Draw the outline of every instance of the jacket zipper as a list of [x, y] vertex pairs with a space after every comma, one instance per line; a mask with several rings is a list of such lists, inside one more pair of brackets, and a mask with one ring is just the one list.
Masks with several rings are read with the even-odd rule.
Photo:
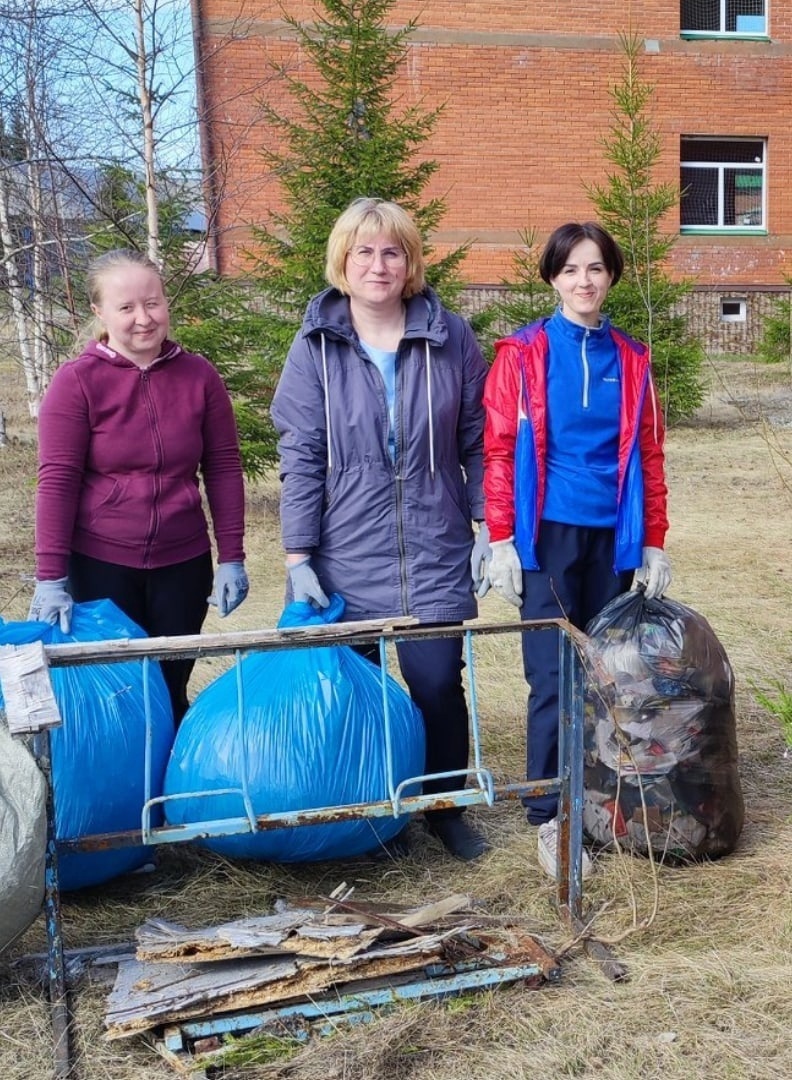
[[[403, 443], [402, 419], [403, 395], [401, 387], [397, 385], [396, 405], [394, 419], [395, 456], [394, 469], [396, 504], [397, 541], [399, 554], [399, 569], [400, 589], [403, 613], [409, 616], [409, 599], [406, 569], [406, 553], [403, 518], [403, 482], [400, 469]], [[401, 347], [400, 343], [396, 358], [396, 370], [397, 384], [401, 383], [403, 375], [403, 367], [400, 363]]]
[[141, 371], [141, 382], [146, 410], [149, 420], [156, 456], [153, 478], [153, 491], [152, 512], [149, 531], [144, 542], [143, 564], [148, 569], [150, 555], [155, 539], [159, 531], [161, 483], [163, 459], [161, 439], [156, 421], [156, 412], [151, 395], [149, 371]]
[[583, 393], [582, 406], [585, 410], [589, 408], [590, 375], [590, 370], [587, 355], [587, 343], [590, 331], [585, 329], [581, 345], [581, 356], [583, 376]]

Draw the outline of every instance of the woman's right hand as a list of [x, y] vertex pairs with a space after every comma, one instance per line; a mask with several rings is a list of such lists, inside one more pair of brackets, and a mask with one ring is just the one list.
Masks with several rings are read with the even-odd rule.
[[67, 634], [70, 630], [73, 603], [73, 599], [67, 589], [68, 579], [65, 577], [60, 579], [37, 581], [28, 614], [28, 619], [48, 623], [52, 625], [59, 623], [62, 632]]

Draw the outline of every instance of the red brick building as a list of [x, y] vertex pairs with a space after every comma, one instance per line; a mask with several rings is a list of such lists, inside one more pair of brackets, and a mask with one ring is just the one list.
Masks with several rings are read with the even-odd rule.
[[[609, 91], [620, 80], [625, 60], [618, 35], [633, 31], [641, 38], [640, 77], [655, 88], [650, 111], [663, 148], [655, 180], [679, 183], [687, 192], [679, 210], [670, 215], [666, 226], [680, 235], [673, 254], [673, 272], [693, 276], [712, 299], [711, 308], [732, 334], [756, 310], [757, 290], [764, 295], [784, 285], [784, 274], [792, 271], [792, 20], [792, 4], [778, 0], [558, 0], [532, 4], [520, 0], [396, 0], [389, 16], [395, 28], [416, 19], [401, 86], [404, 101], [428, 108], [446, 106], [424, 152], [440, 163], [428, 193], [445, 196], [449, 209], [433, 241], [438, 248], [473, 242], [463, 270], [471, 285], [495, 284], [508, 274], [521, 229], [536, 227], [540, 240], [559, 222], [594, 215], [583, 184], [605, 181], [608, 167], [602, 147], [614, 107]], [[196, 46], [202, 59], [203, 149], [207, 162], [223, 162], [224, 177], [217, 221], [215, 260], [221, 270], [233, 269], [255, 223], [278, 201], [278, 182], [264, 171], [259, 151], [273, 135], [256, 115], [258, 99], [291, 110], [282, 82], [272, 76], [270, 63], [283, 63], [301, 78], [311, 79], [304, 58], [281, 19], [281, 5], [270, 0], [193, 0]], [[311, 0], [284, 0], [290, 16], [308, 23], [316, 9]]]

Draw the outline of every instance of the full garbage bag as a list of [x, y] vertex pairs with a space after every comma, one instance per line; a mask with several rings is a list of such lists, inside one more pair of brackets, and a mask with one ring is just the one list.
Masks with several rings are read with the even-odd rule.
[[743, 826], [744, 807], [738, 769], [733, 672], [725, 651], [705, 617], [690, 608], [671, 599], [647, 599], [641, 589], [617, 597], [585, 627], [592, 644], [586, 694], [583, 828], [586, 835], [597, 846], [615, 846], [656, 857], [672, 863], [721, 856], [733, 851]]
[[[176, 825], [244, 816], [243, 777], [254, 815], [347, 805], [389, 798], [381, 669], [345, 645], [254, 652], [242, 658], [238, 668], [229, 669], [199, 694], [180, 724], [164, 783], [167, 797], [205, 792], [201, 797], [169, 799], [165, 804], [166, 821]], [[390, 816], [285, 827], [203, 840], [207, 847], [233, 857], [282, 862], [312, 861], [353, 856], [374, 850], [401, 831], [407, 818]], [[424, 773], [424, 731], [422, 715], [404, 690], [386, 675], [393, 781], [394, 785]], [[327, 611], [317, 612], [309, 603], [295, 602], [286, 607], [278, 626], [308, 626], [337, 621], [343, 612], [343, 599], [335, 594]], [[420, 793], [416, 784], [406, 794]]]
[[46, 842], [46, 783], [32, 755], [23, 741], [11, 735], [4, 723], [0, 720], [0, 953], [9, 946], [35, 919], [40, 909], [43, 897]]
[[[50, 739], [56, 839], [61, 840], [140, 828], [142, 808], [145, 800], [145, 707], [142, 662], [128, 662], [50, 667], [50, 678], [63, 723], [50, 731]], [[21, 644], [42, 640], [46, 645], [145, 637], [144, 631], [108, 599], [74, 605], [70, 633], [64, 634], [57, 625], [33, 621], [0, 623], [0, 644]], [[97, 884], [143, 865], [151, 851], [143, 845], [88, 852], [62, 852], [58, 857], [59, 885], [65, 891]], [[173, 742], [174, 726], [169, 695], [158, 663], [149, 664], [149, 697], [151, 721], [151, 797], [160, 796], [167, 757]]]

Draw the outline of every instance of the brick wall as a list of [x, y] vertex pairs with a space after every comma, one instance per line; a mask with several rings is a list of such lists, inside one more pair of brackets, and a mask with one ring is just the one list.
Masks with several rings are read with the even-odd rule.
[[[467, 241], [473, 244], [463, 271], [471, 283], [496, 283], [509, 274], [520, 231], [534, 226], [542, 237], [561, 221], [594, 215], [584, 186], [605, 182], [608, 170], [601, 143], [609, 127], [612, 107], [609, 89], [619, 81], [623, 62], [617, 34], [628, 30], [627, 15], [648, 46], [641, 56], [641, 76], [656, 87], [651, 111], [663, 148], [655, 180], [678, 183], [680, 135], [754, 136], [768, 138], [768, 235], [683, 235], [674, 249], [672, 269], [714, 287], [782, 284], [792, 246], [792, 199], [788, 195], [792, 170], [792, 4], [772, 4], [769, 41], [683, 40], [679, 32], [679, 2], [643, 0], [626, 6], [616, 0], [531, 4], [501, 0], [400, 0], [389, 14], [395, 28], [414, 18], [418, 23], [398, 90], [402, 102], [430, 109], [443, 104], [444, 110], [424, 153], [440, 164], [426, 194], [445, 196], [449, 209], [432, 241], [440, 251]], [[240, 264], [241, 252], [250, 242], [250, 224], [263, 221], [268, 209], [279, 206], [278, 183], [263, 167], [260, 151], [276, 137], [260, 119], [257, 102], [263, 97], [286, 115], [295, 108], [270, 66], [279, 63], [309, 81], [306, 59], [280, 20], [281, 5], [263, 0], [193, 0], [202, 15], [211, 158], [222, 174], [223, 199], [218, 219], [220, 268], [229, 269]], [[311, 20], [314, 3], [290, 0], [288, 10], [295, 19]], [[678, 232], [678, 211], [668, 215], [667, 229]]]

